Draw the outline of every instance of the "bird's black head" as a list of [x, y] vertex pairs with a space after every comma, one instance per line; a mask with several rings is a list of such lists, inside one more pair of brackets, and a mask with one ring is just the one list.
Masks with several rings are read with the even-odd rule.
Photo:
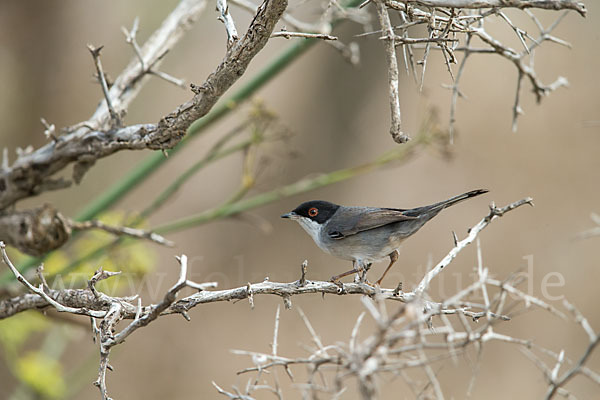
[[292, 211], [281, 216], [283, 218], [297, 219], [299, 217], [304, 217], [312, 220], [320, 224], [324, 223], [330, 219], [340, 206], [326, 201], [317, 200], [313, 200], [301, 204]]

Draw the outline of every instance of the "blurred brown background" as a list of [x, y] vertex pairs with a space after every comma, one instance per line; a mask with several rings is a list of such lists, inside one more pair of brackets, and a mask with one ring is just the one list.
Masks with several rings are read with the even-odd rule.
[[[600, 212], [599, 157], [600, 142], [599, 3], [587, 0], [588, 18], [570, 13], [554, 34], [574, 44], [571, 50], [548, 42], [536, 54], [536, 69], [546, 84], [563, 75], [570, 81], [570, 88], [557, 90], [537, 106], [528, 82], [524, 81], [522, 104], [525, 114], [520, 119], [517, 134], [510, 131], [517, 72], [509, 62], [494, 55], [473, 55], [464, 73], [462, 90], [469, 98], [458, 102], [457, 135], [450, 160], [434, 149], [423, 150], [409, 162], [251, 211], [273, 225], [270, 235], [240, 220], [225, 220], [168, 236], [177, 243], [177, 249], [154, 248], [159, 256], [157, 273], [167, 273], [162, 292], [177, 278], [173, 254], [185, 253], [192, 259], [192, 278], [197, 281], [218, 280], [222, 289], [268, 278], [276, 282], [297, 280], [300, 262], [309, 259], [308, 279], [325, 279], [348, 268], [348, 264], [322, 253], [299, 227], [278, 217], [303, 201], [318, 198], [349, 205], [411, 207], [432, 203], [470, 189], [485, 187], [492, 192], [444, 212], [403, 245], [399, 262], [385, 283], [403, 281], [406, 290], [415, 286], [430, 258], [437, 263], [452, 247], [452, 229], [460, 237], [487, 213], [490, 201], [503, 205], [529, 195], [535, 199], [536, 208], [522, 208], [495, 222], [480, 235], [485, 266], [499, 279], [528, 264], [526, 257], [533, 257], [532, 294], [542, 297], [541, 282], [552, 271], [563, 275], [566, 286], [548, 288], [550, 296], [567, 296], [600, 331], [598, 300], [600, 237], [574, 241], [575, 234], [594, 226], [589, 213]], [[115, 77], [133, 55], [119, 28], [130, 27], [135, 16], [140, 16], [140, 43], [147, 37], [178, 2], [174, 1], [66, 1], [58, 2], [2, 0], [0, 10], [0, 145], [8, 148], [13, 161], [15, 147], [40, 146], [46, 141], [38, 118], [43, 117], [60, 128], [88, 118], [102, 95], [92, 78], [93, 66], [86, 44], [105, 45], [102, 61], [110, 76]], [[278, 150], [254, 193], [310, 175], [363, 163], [395, 146], [388, 134], [389, 114], [383, 46], [373, 37], [354, 39], [361, 27], [348, 22], [336, 31], [343, 41], [357, 40], [361, 47], [361, 64], [352, 68], [330, 45], [318, 44], [257, 94], [296, 133], [289, 144], [300, 156], [286, 158], [286, 149]], [[236, 377], [236, 371], [251, 365], [251, 360], [230, 354], [230, 349], [269, 351], [275, 310], [281, 299], [262, 296], [255, 299], [256, 308], [251, 311], [247, 302], [215, 304], [194, 308], [189, 323], [176, 316], [164, 318], [137, 332], [110, 357], [116, 371], [107, 376], [112, 396], [125, 399], [216, 398], [212, 380], [225, 388], [245, 385], [247, 377]], [[546, 389], [542, 373], [513, 346], [501, 343], [486, 344], [472, 398], [540, 398]], [[167, 57], [160, 69], [191, 82], [200, 83], [220, 61], [225, 51], [225, 31], [210, 3], [199, 21]], [[215, 164], [192, 179], [151, 221], [154, 225], [204, 210], [227, 198], [239, 185], [241, 156], [232, 157]], [[420, 94], [411, 77], [401, 74], [401, 101], [405, 131], [415, 133], [431, 107], [437, 110], [440, 125], [447, 126], [451, 93], [440, 86], [451, 82], [441, 56], [435, 52], [429, 60], [424, 91]], [[19, 209], [50, 201], [67, 215], [73, 215], [149, 153], [121, 152], [96, 164], [80, 186], [20, 202]], [[580, 327], [535, 310], [498, 326], [497, 331], [532, 340], [557, 352], [564, 349], [571, 358], [579, 358], [588, 340]], [[302, 307], [325, 344], [348, 339], [356, 318], [363, 308], [358, 297], [308, 296], [292, 298], [294, 307]], [[119, 205], [120, 210], [139, 210], [170, 180], [199, 158], [240, 117], [230, 117], [186, 145], [186, 149]], [[188, 98], [190, 93], [153, 78], [130, 108], [126, 123], [154, 122]], [[85, 382], [74, 398], [96, 399], [97, 349], [88, 330], [76, 328], [63, 361], [90, 359], [77, 375]], [[463, 251], [432, 289], [432, 296], [439, 299], [466, 284], [476, 261], [474, 246]], [[310, 344], [310, 337], [295, 309], [281, 313], [280, 353], [288, 356], [305, 354], [300, 343]], [[456, 367], [449, 363], [438, 373], [447, 398], [464, 398], [472, 367], [462, 357]], [[254, 61], [238, 87], [291, 42], [274, 38]], [[513, 32], [499, 18], [492, 18], [486, 27], [506, 43], [521, 50]], [[598, 387], [578, 376], [572, 383], [581, 398], [598, 398]], [[8, 398], [16, 385], [5, 366], [0, 366], [0, 398]], [[390, 377], [381, 383], [385, 393], [404, 399], [406, 386]], [[534, 35], [535, 28], [523, 13], [511, 12], [513, 21]], [[250, 16], [231, 6], [239, 31], [245, 31]], [[547, 26], [559, 14], [535, 11]], [[308, 2], [305, 19], [316, 18], [318, 9]], [[588, 366], [600, 369], [600, 355], [593, 355]], [[287, 387], [287, 398], [301, 398], [298, 390]], [[373, 268], [377, 276], [385, 266], [382, 262]], [[352, 385], [343, 398], [355, 398]], [[304, 369], [295, 369], [300, 382]], [[273, 397], [265, 391], [258, 398]]]

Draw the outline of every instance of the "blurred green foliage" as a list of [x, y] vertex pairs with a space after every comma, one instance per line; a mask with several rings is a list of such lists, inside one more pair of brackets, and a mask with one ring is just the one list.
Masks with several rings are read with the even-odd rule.
[[57, 360], [38, 351], [30, 351], [18, 359], [15, 370], [18, 379], [32, 389], [43, 398], [48, 399], [56, 399], [63, 398], [66, 392], [66, 384], [63, 375], [63, 369], [61, 363]]
[[[44, 274], [48, 279], [50, 287], [58, 289], [65, 287], [78, 288], [85, 287], [87, 281], [100, 266], [109, 271], [120, 271], [127, 275], [127, 279], [114, 278], [100, 282], [96, 285], [99, 290], [109, 295], [119, 295], [127, 285], [139, 280], [155, 268], [156, 255], [148, 242], [128, 240], [126, 245], [108, 247], [107, 251], [101, 252], [95, 257], [86, 259], [81, 257], [96, 249], [105, 248], [115, 240], [114, 235], [98, 230], [93, 230], [77, 236], [68, 247], [51, 252], [44, 262]], [[36, 334], [46, 334], [46, 341], [53, 340], [51, 335], [53, 320], [37, 311], [26, 311], [0, 321], [0, 343], [5, 364], [21, 385], [13, 395], [19, 394], [18, 398], [32, 398], [55, 399], [68, 397], [65, 375], [60, 358], [63, 353], [62, 347], [40, 343]], [[147, 223], [137, 215], [127, 215], [121, 211], [111, 211], [102, 215], [99, 219], [106, 224], [123, 227], [135, 219], [138, 226], [144, 227]], [[10, 253], [16, 260], [26, 257], [14, 251]], [[58, 337], [65, 338], [62, 332]], [[78, 263], [73, 260], [83, 260]]]
[[13, 362], [19, 351], [24, 345], [30, 336], [35, 333], [44, 331], [48, 325], [47, 319], [41, 314], [35, 311], [26, 311], [18, 314], [10, 318], [0, 320], [0, 345], [8, 362]]

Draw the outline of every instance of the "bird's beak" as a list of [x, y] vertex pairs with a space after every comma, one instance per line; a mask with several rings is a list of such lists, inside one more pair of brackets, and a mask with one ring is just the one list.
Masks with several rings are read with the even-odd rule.
[[281, 218], [293, 219], [297, 219], [298, 216], [299, 215], [294, 212], [293, 211], [282, 215], [281, 214]]

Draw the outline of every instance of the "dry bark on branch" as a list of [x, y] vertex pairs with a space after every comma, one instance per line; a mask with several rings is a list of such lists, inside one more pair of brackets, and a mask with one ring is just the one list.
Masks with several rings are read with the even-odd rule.
[[[139, 150], [144, 149], [159, 150], [170, 149], [180, 142], [192, 122], [208, 113], [217, 101], [244, 73], [250, 62], [268, 41], [275, 25], [281, 16], [287, 5], [287, 0], [266, 0], [259, 8], [247, 31], [227, 52], [223, 60], [200, 86], [191, 85], [195, 95], [191, 100], [178, 107], [155, 124], [141, 124], [103, 129], [107, 123], [103, 115], [95, 116], [74, 132], [60, 137], [37, 150], [27, 154], [23, 154], [10, 166], [0, 171], [0, 211], [21, 199], [38, 194], [54, 187], [47, 184], [53, 175], [70, 164], [75, 164], [74, 181], [78, 182], [97, 159], [108, 156], [120, 150]], [[123, 111], [124, 101], [114, 101], [113, 95], [109, 93], [116, 112]], [[186, 15], [183, 21], [187, 22], [190, 15]], [[113, 86], [121, 85], [118, 79]]]
[[[392, 47], [401, 46], [408, 74], [411, 70], [416, 79], [417, 64], [421, 66], [421, 79], [420, 86], [423, 90], [426, 68], [431, 50], [440, 50], [453, 84], [443, 86], [452, 89], [449, 128], [450, 143], [453, 143], [457, 97], [464, 97], [459, 86], [467, 58], [473, 54], [497, 54], [511, 61], [517, 69], [518, 73], [516, 96], [513, 108], [513, 131], [516, 131], [518, 116], [523, 113], [520, 104], [520, 94], [523, 77], [530, 81], [537, 101], [561, 87], [569, 85], [564, 77], [558, 77], [553, 83], [544, 84], [538, 76], [533, 62], [535, 49], [545, 42], [549, 41], [571, 47], [567, 42], [551, 34], [568, 12], [573, 9], [582, 16], [586, 15], [585, 5], [581, 2], [562, 0], [480, 0], [367, 0], [361, 6], [371, 2], [375, 4], [380, 23], [381, 29], [373, 33], [383, 33], [380, 39], [384, 40], [388, 64], [389, 92], [392, 120], [391, 129], [393, 140], [404, 136], [398, 136], [400, 116], [399, 97], [397, 80], [398, 70], [396, 53]], [[497, 16], [502, 18], [513, 30], [524, 48], [522, 52], [506, 46], [485, 30], [483, 21]], [[502, 8], [512, 8], [523, 9], [533, 20], [539, 30], [539, 34], [536, 38], [512, 23], [508, 16], [502, 12]], [[532, 8], [558, 11], [565, 10], [556, 21], [547, 28], [543, 27], [537, 17], [530, 12]], [[428, 37], [409, 37], [408, 29], [417, 25], [425, 25], [429, 33]], [[402, 24], [392, 28], [386, 8], [399, 13]], [[473, 37], [477, 37], [488, 47], [474, 48], [469, 46]], [[461, 52], [465, 55], [455, 75], [452, 64], [457, 64], [457, 52]], [[423, 58], [415, 63], [415, 49], [423, 49]], [[394, 31], [400, 31], [401, 35], [396, 35]]]
[[[218, 100], [244, 73], [250, 62], [267, 43], [277, 22], [287, 6], [287, 0], [266, 0], [258, 9], [246, 33], [229, 48], [223, 60], [201, 86], [191, 85], [195, 94], [192, 99], [161, 119], [157, 124], [142, 124], [120, 127], [120, 113], [131, 99], [126, 84], [135, 85], [135, 79], [131, 80], [130, 70], [137, 70], [133, 75], [141, 78], [152, 70], [157, 60], [151, 58], [159, 48], [164, 48], [173, 41], [167, 35], [180, 36], [182, 28], [199, 10], [198, 2], [183, 1], [184, 10], [178, 13], [175, 23], [166, 21], [158, 32], [162, 34], [158, 44], [148, 49], [153, 42], [154, 35], [140, 52], [139, 60], [135, 60], [136, 67], [126, 69], [107, 94], [106, 100], [110, 98], [108, 111], [104, 112], [101, 106], [92, 119], [72, 133], [57, 137], [40, 149], [21, 155], [10, 167], [6, 166], [0, 170], [0, 210], [5, 209], [19, 200], [49, 190], [69, 186], [72, 182], [61, 180], [53, 180], [52, 176], [70, 164], [74, 164], [73, 181], [79, 182], [87, 170], [100, 158], [108, 156], [120, 150], [139, 150], [143, 149], [162, 150], [172, 148], [181, 141], [191, 123], [207, 114]], [[35, 218], [47, 214], [51, 206], [46, 208], [0, 215], [0, 234], [7, 242], [32, 255], [42, 255], [60, 246], [69, 238], [70, 232], [62, 219], [54, 217], [41, 220]], [[99, 49], [91, 48], [98, 67]], [[115, 86], [123, 91], [112, 93]], [[164, 24], [172, 28], [165, 33]], [[151, 54], [146, 61], [146, 50]], [[103, 71], [99, 68], [100, 77]]]
[[29, 255], [40, 256], [60, 247], [71, 237], [73, 231], [97, 229], [119, 236], [126, 236], [149, 240], [162, 245], [173, 246], [172, 242], [153, 232], [127, 227], [111, 226], [96, 220], [78, 222], [64, 216], [50, 204], [44, 204], [43, 206], [28, 210], [14, 212], [0, 215], [0, 236], [6, 244], [10, 245]]
[[519, 9], [534, 8], [558, 11], [565, 9], [577, 11], [580, 15], [585, 16], [587, 12], [584, 2], [569, 0], [401, 0], [401, 2], [433, 7], [461, 8], [470, 9], [497, 8], [515, 8]]

